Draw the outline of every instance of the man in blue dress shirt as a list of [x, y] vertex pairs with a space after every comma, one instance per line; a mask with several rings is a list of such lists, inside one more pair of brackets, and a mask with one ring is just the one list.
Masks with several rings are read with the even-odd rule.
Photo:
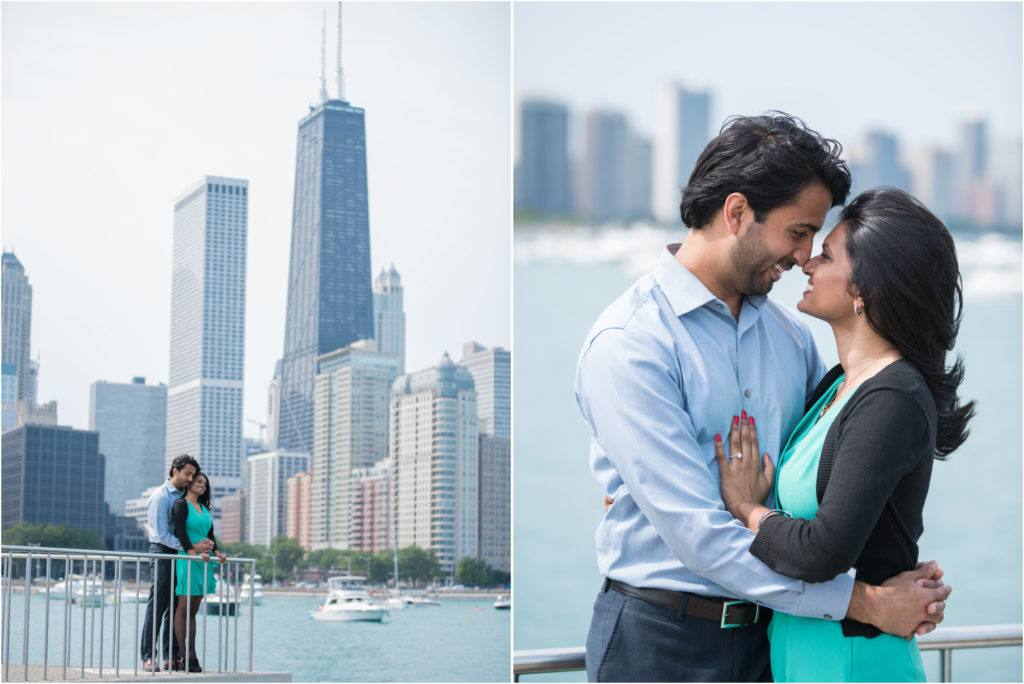
[[[178, 659], [178, 644], [173, 634], [171, 593], [174, 582], [173, 562], [170, 558], [150, 561], [155, 577], [149, 594], [142, 632], [140, 648], [144, 672], [160, 671], [153, 651], [154, 641], [158, 643], [157, 652], [163, 650], [165, 654], [164, 669], [169, 667], [168, 659]], [[151, 553], [166, 554], [175, 554], [182, 548], [175, 534], [171, 518], [171, 509], [173, 504], [190, 484], [200, 465], [192, 456], [184, 455], [174, 459], [170, 468], [168, 481], [151, 495], [147, 504], [147, 530]], [[204, 539], [194, 545], [202, 553], [209, 552], [212, 547], [212, 541]]]
[[804, 412], [805, 402], [826, 371], [807, 326], [793, 314], [765, 296], [784, 272], [809, 260], [814, 235], [822, 228], [829, 208], [845, 203], [851, 179], [837, 142], [823, 138], [796, 119], [775, 111], [765, 116], [733, 118], [704, 150], [683, 193], [681, 217], [690, 230], [684, 244], [667, 246], [656, 267], [604, 310], [586, 339], [579, 361], [575, 389], [578, 405], [591, 431], [591, 468], [611, 504], [596, 532], [598, 565], [606, 579], [596, 601], [587, 642], [587, 670], [590, 681], [771, 681], [766, 630], [770, 609], [836, 621], [848, 616], [898, 635], [930, 631], [941, 619], [948, 588], [940, 585], [941, 572], [929, 565], [897, 576], [880, 588], [855, 582], [853, 571], [821, 584], [809, 584], [776, 574], [748, 552], [754, 534], [732, 519], [721, 500], [714, 442], [742, 412], [756, 417], [759, 444], [774, 459]]

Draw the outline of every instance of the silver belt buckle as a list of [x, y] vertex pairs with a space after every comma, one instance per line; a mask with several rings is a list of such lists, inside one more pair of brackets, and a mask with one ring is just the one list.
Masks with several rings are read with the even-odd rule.
[[760, 605], [754, 602], [755, 610], [755, 616], [753, 621], [740, 624], [726, 624], [726, 620], [729, 607], [733, 605], [747, 604], [752, 602], [744, 601], [727, 601], [723, 603], [722, 617], [720, 624], [720, 629], [722, 629], [739, 627], [758, 622]]

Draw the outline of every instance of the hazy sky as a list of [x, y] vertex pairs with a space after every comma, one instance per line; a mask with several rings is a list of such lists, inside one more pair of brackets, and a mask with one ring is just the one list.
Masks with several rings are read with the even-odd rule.
[[[150, 383], [167, 381], [174, 198], [204, 175], [234, 176], [250, 180], [245, 361], [245, 418], [266, 422], [266, 388], [283, 347], [297, 125], [320, 92], [321, 19], [327, 10], [327, 74], [330, 97], [335, 97], [337, 3], [73, 2], [3, 2], [2, 11], [2, 244], [23, 262], [33, 289], [32, 358], [41, 357], [39, 402], [57, 399], [60, 423], [87, 428], [89, 384], [99, 379], [123, 383], [140, 374]], [[457, 362], [465, 340], [509, 348], [511, 341], [510, 7], [505, 3], [345, 3], [343, 53], [347, 100], [366, 109], [369, 199], [373, 275], [392, 262], [402, 275], [407, 319], [407, 369], [413, 372], [434, 364], [446, 349]], [[259, 428], [246, 422], [245, 433], [256, 437]]]
[[637, 131], [654, 134], [658, 96], [666, 82], [712, 90], [712, 129], [716, 131], [726, 116], [780, 109], [803, 118], [811, 126], [853, 148], [870, 128], [879, 127], [897, 133], [905, 143], [955, 144], [959, 118], [974, 111], [988, 117], [993, 139], [1020, 139], [1022, 87], [1021, 2], [751, 2], [548, 3], [521, 2], [514, 5], [515, 95], [543, 95], [566, 101], [578, 115], [595, 106], [626, 112]]

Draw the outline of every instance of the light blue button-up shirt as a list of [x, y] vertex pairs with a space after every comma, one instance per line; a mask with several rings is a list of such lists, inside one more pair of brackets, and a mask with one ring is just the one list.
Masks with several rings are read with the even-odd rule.
[[602, 313], [584, 343], [578, 366], [575, 389], [577, 403], [591, 431], [591, 469], [613, 504], [597, 527], [596, 539], [598, 566], [603, 576], [637, 586], [747, 599], [794, 615], [837, 620], [845, 617], [853, 586], [853, 571], [825, 583], [811, 584], [777, 574], [748, 552], [754, 535], [726, 511], [721, 497], [714, 443], [716, 433], [726, 438], [733, 417], [745, 411], [756, 419], [760, 450], [776, 461], [786, 438], [802, 416], [805, 402], [826, 370], [807, 327], [791, 312], [762, 295], [744, 297], [738, 323], [729, 308], [673, 257], [678, 245], [671, 245], [663, 253], [653, 273], [642, 278]]
[[148, 540], [152, 543], [159, 543], [178, 550], [183, 549], [174, 532], [171, 517], [171, 510], [174, 502], [183, 495], [181, 491], [173, 487], [169, 479], [164, 485], [152, 493], [147, 503], [147, 516]]

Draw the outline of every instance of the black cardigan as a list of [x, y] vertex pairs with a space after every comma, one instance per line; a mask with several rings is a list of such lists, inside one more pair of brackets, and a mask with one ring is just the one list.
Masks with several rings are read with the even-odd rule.
[[[172, 506], [171, 516], [175, 534], [182, 546], [182, 548], [186, 553], [193, 548], [193, 544], [187, 535], [186, 528], [188, 512], [190, 505], [183, 496], [174, 502]], [[213, 552], [217, 551], [217, 545], [213, 530], [212, 524], [207, 536], [213, 543]]]
[[[918, 557], [917, 541], [924, 530], [922, 516], [935, 451], [937, 414], [933, 399], [921, 372], [910, 361], [898, 360], [864, 382], [849, 400], [831, 425], [821, 451], [816, 490], [819, 507], [814, 519], [806, 520], [772, 516], [765, 519], [751, 546], [751, 553], [780, 574], [810, 582], [825, 582], [854, 566], [858, 579], [874, 586], [903, 571], [915, 568]], [[842, 621], [843, 635], [874, 637], [881, 633], [876, 627], [847, 618]], [[813, 405], [843, 370], [837, 365], [822, 381], [808, 405]]]

